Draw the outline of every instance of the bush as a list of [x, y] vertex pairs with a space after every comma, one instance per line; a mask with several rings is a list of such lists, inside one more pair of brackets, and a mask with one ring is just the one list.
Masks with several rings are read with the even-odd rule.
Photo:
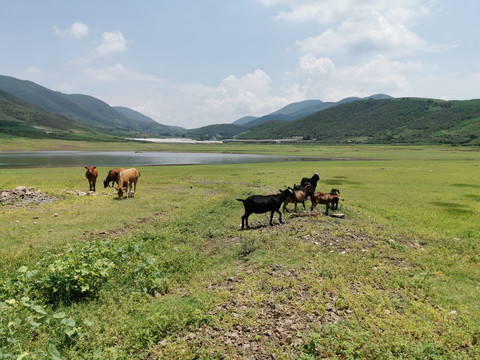
[[29, 289], [34, 294], [21, 294], [30, 296], [36, 295], [40, 301], [56, 305], [62, 302], [71, 303], [86, 298], [93, 297], [97, 295], [102, 285], [106, 280], [115, 266], [112, 260], [112, 252], [108, 247], [104, 247], [101, 242], [92, 242], [78, 246], [70, 246], [65, 253], [55, 254], [45, 254], [39, 262], [29, 270], [27, 266], [23, 266], [19, 269], [15, 289]]

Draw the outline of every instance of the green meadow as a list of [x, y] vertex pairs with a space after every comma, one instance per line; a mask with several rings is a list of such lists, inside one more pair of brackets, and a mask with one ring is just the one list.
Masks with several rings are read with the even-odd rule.
[[[84, 168], [1, 169], [0, 191], [21, 185], [37, 188], [56, 201], [38, 205], [20, 203], [0, 205], [0, 359], [229, 359], [233, 358], [324, 359], [471, 359], [480, 358], [480, 149], [471, 147], [350, 145], [346, 146], [226, 144], [197, 145], [108, 143], [101, 150], [183, 151], [250, 153], [302, 156], [305, 160], [280, 163], [138, 167], [141, 173], [135, 197], [119, 201], [113, 188], [102, 188], [109, 168], [99, 168], [96, 195], [82, 196], [74, 192], [89, 190]], [[316, 191], [328, 192], [337, 187], [343, 200], [335, 213], [345, 214], [344, 218], [325, 217], [323, 204], [310, 213], [310, 201], [283, 215], [283, 225], [274, 214], [274, 226], [268, 226], [269, 214], [252, 214], [249, 219], [252, 229], [240, 231], [243, 205], [235, 199], [255, 194], [271, 194], [316, 172], [321, 177]], [[0, 150], [94, 150], [99, 144], [33, 141], [2, 142]]]

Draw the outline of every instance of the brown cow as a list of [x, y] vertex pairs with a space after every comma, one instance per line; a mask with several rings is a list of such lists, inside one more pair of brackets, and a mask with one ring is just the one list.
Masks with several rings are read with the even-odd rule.
[[105, 180], [104, 181], [104, 188], [108, 187], [110, 184], [111, 181], [112, 183], [112, 188], [116, 182], [118, 185], [118, 176], [121, 171], [126, 170], [123, 168], [116, 168], [110, 170]]
[[140, 174], [138, 170], [134, 168], [130, 168], [120, 172], [118, 178], [118, 185], [117, 189], [119, 198], [122, 199], [125, 191], [128, 199], [133, 184], [134, 189], [133, 193], [134, 195], [136, 191], [136, 185]]
[[87, 170], [85, 175], [89, 182], [90, 190], [88, 191], [94, 191], [95, 193], [95, 187], [96, 181], [98, 174], [98, 172], [95, 166], [85, 166], [85, 167]]
[[328, 211], [331, 203], [335, 201], [335, 199], [338, 203], [338, 199], [344, 200], [337, 195], [330, 194], [326, 193], [316, 192], [313, 197], [312, 205], [311, 207], [311, 211], [313, 211], [314, 207], [318, 204], [325, 204], [326, 208], [325, 215], [328, 215]]

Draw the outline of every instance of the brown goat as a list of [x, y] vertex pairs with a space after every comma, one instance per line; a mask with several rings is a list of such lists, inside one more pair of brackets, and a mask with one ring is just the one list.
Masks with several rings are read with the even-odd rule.
[[289, 197], [286, 198], [283, 204], [283, 212], [288, 211], [287, 206], [288, 204], [293, 203], [295, 204], [295, 212], [297, 209], [297, 205], [298, 203], [302, 203], [304, 210], [306, 209], [305, 205], [305, 201], [309, 192], [313, 190], [313, 186], [309, 183], [305, 183], [307, 184], [302, 188], [304, 189], [295, 189], [295, 187], [294, 186], [294, 191], [296, 198], [296, 199]]
[[120, 172], [118, 178], [118, 185], [117, 189], [119, 198], [123, 200], [123, 195], [125, 191], [128, 198], [132, 191], [132, 184], [134, 188], [133, 195], [136, 191], [136, 186], [138, 179], [140, 176], [140, 172], [134, 168], [130, 168]]
[[316, 192], [313, 197], [312, 205], [311, 207], [311, 211], [314, 211], [313, 210], [317, 204], [325, 204], [326, 208], [325, 215], [328, 215], [328, 211], [330, 207], [330, 204], [336, 200], [338, 201], [339, 196], [337, 195], [330, 194], [326, 193]]
[[85, 166], [85, 167], [87, 170], [85, 175], [88, 180], [90, 188], [89, 191], [94, 191], [95, 193], [95, 188], [96, 180], [98, 176], [98, 172], [95, 166]]

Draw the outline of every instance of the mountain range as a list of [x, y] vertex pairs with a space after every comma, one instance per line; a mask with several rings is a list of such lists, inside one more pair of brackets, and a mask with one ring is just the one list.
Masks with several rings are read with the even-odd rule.
[[[78, 127], [81, 123], [84, 130], [102, 132], [117, 136], [130, 135], [134, 133], [139, 135], [152, 134], [163, 136], [174, 136], [179, 134], [183, 129], [160, 124], [148, 117], [133, 110], [122, 107], [111, 107], [106, 103], [94, 97], [80, 94], [66, 94], [46, 88], [30, 81], [25, 81], [6, 76], [0, 76], [0, 90], [11, 95], [10, 102], [16, 101], [19, 107], [23, 107], [26, 103], [40, 107], [44, 110], [72, 121], [73, 127]], [[55, 124], [36, 124], [45, 125], [55, 131]], [[0, 111], [6, 110], [2, 107]]]
[[375, 143], [439, 143], [473, 145], [480, 145], [480, 100], [451, 101], [417, 98], [395, 98], [382, 94], [373, 95], [365, 98], [350, 97], [337, 102], [323, 102], [319, 100], [308, 100], [290, 104], [276, 111], [261, 117], [246, 116], [229, 124], [217, 124], [189, 130], [180, 127], [160, 124], [147, 116], [131, 109], [119, 106], [113, 107], [102, 101], [91, 96], [79, 94], [66, 94], [43, 87], [30, 81], [26, 81], [7, 76], [0, 76], [0, 136], [45, 137], [78, 140], [117, 141], [126, 137], [187, 137], [204, 140], [213, 138], [222, 139], [253, 140], [284, 139], [293, 137], [324, 143], [366, 142]]
[[[232, 124], [244, 125], [242, 126], [250, 127], [262, 124], [273, 120], [288, 121], [296, 120], [326, 109], [330, 107], [358, 100], [375, 99], [387, 99], [392, 97], [382, 94], [377, 94], [365, 98], [353, 97], [346, 98], [337, 102], [323, 102], [320, 100], [307, 100], [290, 104], [276, 111], [264, 116], [256, 118], [248, 118], [248, 117], [237, 120]], [[244, 120], [248, 119], [248, 121]]]

